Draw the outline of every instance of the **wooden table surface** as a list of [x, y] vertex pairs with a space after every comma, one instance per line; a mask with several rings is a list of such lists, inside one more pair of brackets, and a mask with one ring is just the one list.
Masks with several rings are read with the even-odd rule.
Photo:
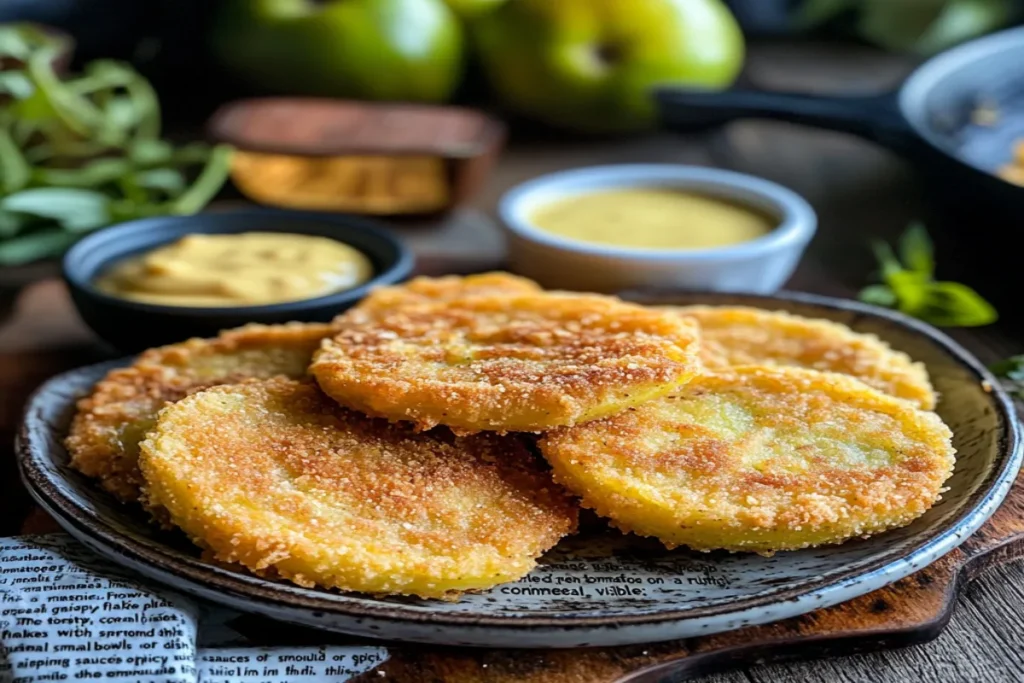
[[[488, 217], [498, 196], [509, 186], [544, 172], [590, 164], [636, 162], [669, 162], [711, 165], [756, 174], [787, 185], [808, 198], [820, 215], [820, 232], [788, 288], [849, 297], [865, 282], [874, 265], [866, 244], [870, 237], [894, 238], [919, 212], [922, 204], [911, 170], [890, 153], [854, 139], [777, 123], [742, 122], [719, 131], [683, 136], [659, 134], [619, 140], [514, 140], [484, 192], [471, 207], [437, 225], [401, 227], [402, 234], [418, 252], [421, 272], [471, 271], [500, 266], [504, 249], [498, 230]], [[966, 590], [947, 629], [933, 642], [900, 650], [806, 662], [755, 666], [716, 674], [698, 680], [720, 683], [802, 681], [1019, 681], [1024, 677], [1024, 561], [988, 571]], [[52, 522], [33, 508], [17, 481], [10, 448], [25, 397], [40, 381], [63, 370], [107, 356], [77, 318], [61, 284], [51, 276], [24, 286], [0, 271], [0, 441], [5, 452], [0, 457], [4, 486], [0, 502], [0, 535], [53, 529]], [[911, 63], [862, 48], [815, 46], [790, 47], [765, 45], [751, 51], [748, 70], [751, 81], [770, 87], [823, 91], [864, 90], [894, 85], [911, 67]], [[1020, 351], [1023, 344], [995, 329], [954, 332], [954, 336], [986, 361]], [[939, 253], [940, 272], [943, 261], [957, 255]]]

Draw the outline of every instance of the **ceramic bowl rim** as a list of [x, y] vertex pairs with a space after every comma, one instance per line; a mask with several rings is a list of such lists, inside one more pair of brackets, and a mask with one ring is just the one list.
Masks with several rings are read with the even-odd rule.
[[[733, 171], [690, 165], [664, 163], [660, 164], [618, 164], [583, 167], [546, 174], [520, 184], [507, 191], [499, 201], [498, 213], [505, 228], [523, 239], [556, 249], [594, 256], [636, 261], [685, 263], [694, 262], [726, 262], [755, 259], [782, 251], [802, 249], [817, 231], [817, 215], [807, 200], [792, 190], [766, 179]], [[698, 249], [654, 249], [595, 244], [555, 235], [537, 228], [525, 215], [526, 207], [538, 193], [566, 197], [602, 189], [651, 186], [698, 190], [742, 204], [755, 204], [778, 215], [780, 224], [762, 237], [728, 246]]]
[[[69, 284], [106, 306], [153, 314], [210, 318], [245, 315], [258, 316], [342, 305], [365, 296], [374, 287], [399, 282], [412, 272], [415, 255], [386, 226], [371, 219], [356, 216], [260, 207], [253, 207], [180, 216], [157, 216], [121, 222], [90, 233], [78, 241], [66, 252], [61, 261], [62, 275]], [[160, 239], [150, 246], [154, 248], [165, 245], [186, 234], [237, 234], [248, 230], [224, 229], [216, 223], [223, 218], [238, 217], [270, 218], [275, 216], [301, 223], [329, 223], [337, 226], [339, 233], [345, 231], [380, 240], [394, 252], [394, 257], [384, 263], [371, 279], [358, 286], [321, 296], [264, 305], [199, 307], [166, 305], [135, 301], [110, 295], [94, 287], [91, 275], [84, 274], [78, 261], [83, 251], [90, 249], [97, 240], [110, 240], [148, 230], [164, 229], [168, 239]], [[111, 255], [104, 257], [101, 269], [130, 255], [132, 251], [114, 249]], [[309, 234], [297, 230], [269, 229], [264, 231], [290, 234]], [[380, 259], [381, 253], [370, 253], [359, 248], [366, 256], [375, 261]], [[346, 244], [342, 235], [327, 238]]]
[[[853, 596], [843, 597], [843, 592], [856, 584], [881, 587], [915, 572], [960, 545], [991, 516], [1014, 482], [1022, 460], [1021, 432], [1011, 400], [993, 375], [964, 348], [937, 329], [898, 313], [857, 302], [803, 293], [784, 292], [774, 295], [687, 292], [682, 296], [727, 302], [739, 296], [768, 303], [781, 300], [819, 306], [863, 316], [882, 318], [927, 337], [981, 382], [988, 382], [1002, 428], [999, 462], [965, 502], [961, 514], [939, 527], [923, 534], [907, 553], [898, 557], [880, 557], [851, 574], [719, 604], [647, 614], [610, 617], [566, 614], [538, 617], [506, 615], [500, 617], [404, 610], [399, 606], [342, 594], [317, 591], [269, 581], [207, 564], [197, 558], [185, 556], [166, 544], [147, 544], [119, 534], [109, 521], [89, 517], [75, 498], [61, 493], [33, 455], [28, 426], [37, 396], [63, 375], [50, 379], [30, 397], [15, 450], [20, 474], [33, 498], [65, 524], [75, 526], [91, 539], [115, 550], [135, 562], [246, 600], [351, 618], [366, 618], [382, 622], [428, 624], [432, 626], [486, 626], [506, 629], [612, 627], [630, 625], [649, 625], [740, 614], [782, 603], [795, 604], [817, 595], [815, 607], [830, 605]], [[657, 297], [643, 297], [656, 303]]]

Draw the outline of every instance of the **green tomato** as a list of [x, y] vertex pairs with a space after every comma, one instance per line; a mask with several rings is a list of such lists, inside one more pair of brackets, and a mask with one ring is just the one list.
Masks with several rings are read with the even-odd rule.
[[510, 107], [547, 123], [587, 132], [626, 131], [650, 127], [655, 120], [651, 90], [660, 84], [722, 89], [732, 83], [742, 67], [744, 49], [743, 36], [733, 16], [720, 0], [509, 0], [493, 12], [485, 15], [472, 25], [484, 69], [495, 90]]
[[225, 0], [216, 18], [210, 46], [224, 67], [240, 79], [263, 90], [288, 94], [362, 98], [380, 100], [446, 101], [457, 86], [463, 70], [463, 36], [459, 22], [442, 0]]

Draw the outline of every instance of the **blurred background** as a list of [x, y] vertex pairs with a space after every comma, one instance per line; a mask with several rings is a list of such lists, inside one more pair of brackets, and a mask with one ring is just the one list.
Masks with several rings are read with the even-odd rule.
[[[502, 0], [150, 0], [0, 0], [0, 22], [34, 22], [59, 28], [75, 39], [74, 69], [100, 57], [129, 61], [157, 87], [169, 120], [200, 122], [220, 103], [244, 94], [299, 94], [437, 102], [488, 103], [505, 96], [541, 120], [559, 119], [556, 107], [521, 101], [544, 98], [521, 94], [501, 63], [541, 59], [540, 51], [554, 49], [543, 41], [557, 31], [571, 41], [590, 30], [573, 9], [588, 0], [551, 1], [546, 12], [530, 12], [527, 0], [520, 11], [501, 16], [500, 37], [485, 16], [498, 9]], [[747, 40], [850, 40], [887, 50], [924, 57], [980, 35], [1020, 23], [1024, 13], [1018, 0], [694, 0], [678, 20], [691, 25], [680, 27], [665, 26], [651, 9], [659, 4], [640, 0], [621, 4], [615, 21], [630, 25], [631, 41], [648, 44], [643, 50], [623, 49], [622, 54], [594, 54], [595, 59], [629, 59], [649, 62], [652, 78], [717, 86], [728, 86], [743, 58], [743, 38], [733, 32], [734, 17]], [[589, 111], [583, 121], [564, 121], [566, 128], [585, 129], [611, 112]], [[660, 38], [674, 32], [700, 44], [686, 46], [688, 53]], [[581, 73], [593, 64], [575, 64]]]
[[[728, 103], [703, 108], [675, 107], [675, 115], [658, 117], [650, 91], [665, 85], [708, 92], [740, 87], [847, 95], [891, 90], [922, 61], [964, 42], [1022, 23], [1024, 4], [1018, 0], [603, 0], [590, 10], [588, 0], [45, 0], [0, 0], [0, 266], [11, 267], [53, 260], [80, 236], [99, 227], [138, 217], [198, 211], [214, 199], [380, 215], [402, 224], [467, 205], [489, 211], [507, 187], [546, 171], [608, 161], [673, 161], [730, 167], [781, 181], [811, 199], [831, 237], [811, 246], [821, 268], [857, 266], [846, 287], [862, 285], [873, 264], [865, 236], [890, 236], [915, 219], [932, 219], [903, 195], [934, 165], [862, 121], [861, 102], [823, 113], [817, 105]], [[422, 196], [359, 202], [336, 200], [346, 183], [323, 184], [323, 196], [292, 196], [288, 179], [313, 177], [295, 158], [315, 165], [320, 175], [344, 176], [353, 169], [327, 163], [349, 153], [373, 156], [382, 139], [394, 140], [394, 130], [359, 133], [303, 109], [260, 113], [267, 125], [253, 126], [249, 111], [221, 107], [268, 95], [465, 106], [497, 127], [472, 139], [471, 151], [440, 123], [409, 122], [426, 130], [408, 149], [448, 159], [481, 158], [471, 172], [458, 165], [446, 167], [447, 188], [418, 190]], [[716, 127], [746, 114], [840, 128], [884, 143], [919, 164], [914, 173], [899, 164], [870, 167], [879, 153], [811, 137], [788, 140], [791, 128]], [[996, 105], [986, 108], [989, 89], [955, 105], [955, 128], [1011, 120], [1000, 107], [1023, 91], [1023, 70], [994, 88]], [[960, 159], [1011, 185], [1024, 177], [1012, 151], [1017, 129], [1010, 125], [985, 144], [986, 160]], [[880, 206], [863, 233], [829, 226], [830, 217], [852, 222], [867, 200]], [[493, 240], [482, 245], [491, 265], [501, 265], [501, 247]], [[912, 176], [911, 184], [876, 187], [888, 174]], [[821, 196], [824, 178], [834, 180], [828, 203]], [[932, 213], [947, 215], [943, 202], [927, 200]], [[459, 251], [461, 239], [433, 249]], [[1015, 193], [1010, 216], [1024, 204]], [[935, 225], [938, 242], [949, 232]]]

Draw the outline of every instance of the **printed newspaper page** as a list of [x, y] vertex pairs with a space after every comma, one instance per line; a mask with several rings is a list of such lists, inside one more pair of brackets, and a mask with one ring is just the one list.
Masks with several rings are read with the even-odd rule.
[[245, 638], [229, 629], [233, 612], [201, 605], [186, 596], [149, 586], [128, 570], [102, 559], [72, 538], [58, 535], [0, 539], [0, 683], [92, 680], [161, 683], [342, 683], [386, 660], [387, 649], [373, 646], [335, 646], [275, 648], [245, 646]]

